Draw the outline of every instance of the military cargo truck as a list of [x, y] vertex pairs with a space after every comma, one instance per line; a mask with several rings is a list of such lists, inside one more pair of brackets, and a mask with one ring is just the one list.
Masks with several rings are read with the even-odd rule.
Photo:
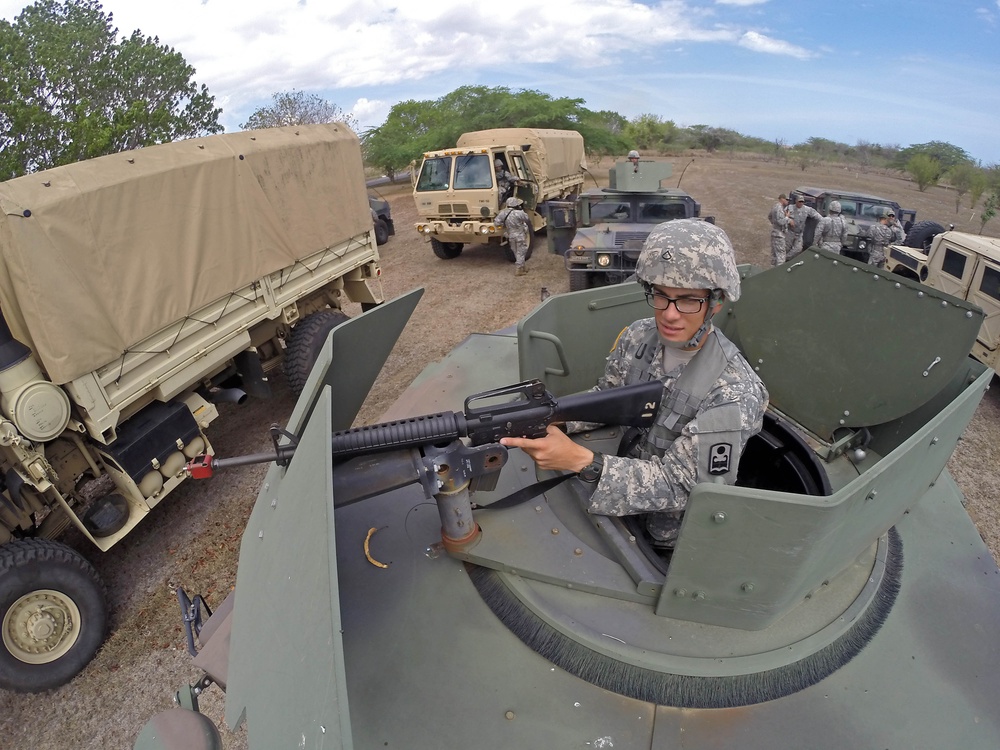
[[[1000, 647], [1000, 572], [969, 517], [946, 466], [993, 373], [967, 355], [983, 316], [972, 304], [823, 250], [801, 254], [792, 268], [744, 269], [742, 296], [713, 319], [753, 365], [771, 393], [763, 430], [747, 446], [735, 485], [701, 482], [692, 489], [675, 550], [658, 552], [635, 519], [586, 513], [593, 484], [538, 469], [523, 451], [440, 436], [433, 417], [464, 415], [481, 423], [490, 409], [472, 396], [518, 381], [539, 382], [561, 403], [594, 384], [622, 327], [651, 313], [639, 284], [622, 284], [551, 296], [513, 329], [471, 336], [415, 380], [386, 414], [394, 440], [353, 457], [332, 453], [348, 437], [368, 447], [390, 436], [378, 425], [346, 431], [369, 384], [360, 376], [346, 383], [338, 359], [364, 359], [376, 376], [376, 353], [349, 349], [372, 340], [372, 331], [398, 331], [413, 307], [402, 297], [337, 328], [288, 423], [295, 452], [269, 469], [242, 541], [236, 588], [201, 629], [196, 664], [203, 678], [179, 691], [181, 706], [155, 716], [136, 741], [141, 750], [212, 748], [212, 720], [191, 710], [213, 681], [226, 690], [225, 720], [232, 729], [244, 722], [250, 749], [300, 748], [614, 748], [618, 750], [717, 749], [1000, 748]], [[613, 424], [574, 436], [595, 452], [616, 453], [623, 430]], [[537, 415], [540, 407], [531, 402], [500, 403], [506, 424], [521, 406]], [[910, 321], [920, 321], [919, 335], [898, 335]], [[185, 621], [191, 623], [196, 601], [183, 601]]]
[[429, 241], [434, 254], [441, 259], [457, 258], [466, 244], [479, 244], [503, 249], [508, 260], [514, 262], [514, 256], [508, 245], [502, 228], [492, 224], [505, 198], [499, 185], [497, 159], [516, 180], [511, 195], [521, 198], [535, 232], [545, 227], [547, 219], [546, 203], [573, 195], [582, 187], [587, 166], [582, 135], [575, 131], [523, 128], [508, 128], [469, 132], [460, 136], [455, 147], [425, 153], [419, 167], [413, 170], [413, 192], [418, 218], [416, 230]]
[[130, 151], [36, 173], [0, 184], [0, 628], [0, 687], [20, 691], [44, 690], [63, 684], [85, 666], [103, 640], [107, 621], [104, 586], [82, 554], [55, 540], [70, 524], [101, 551], [110, 549], [185, 480], [184, 465], [189, 458], [212, 448], [205, 429], [220, 415], [214, 402], [268, 395], [268, 373], [283, 364], [291, 387], [301, 388], [329, 330], [347, 318], [340, 308], [349, 300], [371, 307], [382, 301], [379, 260], [367, 198], [358, 137], [342, 124], [325, 124], [211, 136]]
[[[551, 201], [548, 206], [550, 216], [547, 237], [549, 250], [564, 256], [569, 275], [569, 286], [572, 291], [624, 281], [633, 274], [641, 248], [652, 227], [661, 222], [681, 218], [700, 218], [701, 206], [692, 196], [680, 189], [662, 187], [662, 181], [672, 176], [671, 163], [641, 159], [637, 164], [622, 161], [609, 169], [609, 187], [585, 190], [575, 201]], [[705, 217], [706, 221], [714, 223], [714, 217]]]
[[947, 231], [935, 235], [928, 251], [913, 247], [894, 245], [886, 249], [886, 270], [896, 275], [922, 282], [930, 287], [947, 293], [976, 305], [984, 311], [985, 317], [971, 351], [972, 356], [995, 371], [1000, 372], [1000, 239], [955, 231]]

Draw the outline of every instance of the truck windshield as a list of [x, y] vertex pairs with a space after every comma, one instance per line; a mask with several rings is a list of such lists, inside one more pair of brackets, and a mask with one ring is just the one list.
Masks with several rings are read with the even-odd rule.
[[491, 158], [489, 154], [475, 154], [473, 155], [465, 155], [456, 157], [455, 177], [454, 186], [456, 190], [469, 189], [488, 189], [493, 187], [492, 172], [490, 166]]
[[416, 186], [416, 191], [429, 191], [446, 190], [449, 186], [452, 158], [451, 156], [425, 159]]

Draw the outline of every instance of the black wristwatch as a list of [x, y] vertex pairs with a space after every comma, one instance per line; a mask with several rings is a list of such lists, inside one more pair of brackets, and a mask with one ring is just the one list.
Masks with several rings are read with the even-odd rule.
[[578, 473], [578, 477], [585, 482], [595, 483], [600, 479], [604, 466], [603, 458], [602, 454], [594, 453], [593, 461]]

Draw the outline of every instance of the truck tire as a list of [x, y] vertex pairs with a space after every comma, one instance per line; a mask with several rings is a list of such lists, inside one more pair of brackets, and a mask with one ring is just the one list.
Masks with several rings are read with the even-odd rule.
[[387, 224], [384, 219], [379, 218], [374, 223], [374, 228], [376, 239], [376, 243], [380, 246], [385, 244], [389, 238], [389, 229]]
[[907, 233], [904, 240], [903, 245], [909, 247], [920, 249], [926, 253], [929, 249], [933, 239], [938, 234], [945, 231], [945, 228], [939, 223], [932, 221], [922, 221], [914, 224]]
[[446, 260], [456, 258], [461, 254], [463, 247], [463, 243], [456, 243], [442, 242], [432, 237], [430, 241], [433, 252], [438, 258]]
[[289, 337], [283, 366], [288, 384], [293, 393], [297, 395], [301, 392], [329, 334], [334, 328], [350, 318], [340, 310], [322, 310], [311, 314], [295, 325]]
[[[516, 263], [516, 258], [509, 244], [503, 246], [504, 255], [508, 262]], [[532, 256], [534, 242], [532, 233], [529, 234], [528, 246], [525, 255], [525, 260], [529, 260]]]
[[61, 543], [44, 539], [27, 539], [8, 542], [0, 548], [0, 687], [15, 692], [37, 692], [55, 688], [67, 683], [89, 663], [104, 640], [108, 618], [105, 586], [93, 566], [76, 551]]
[[590, 275], [586, 270], [569, 270], [569, 291], [578, 291], [588, 289], [592, 287]]

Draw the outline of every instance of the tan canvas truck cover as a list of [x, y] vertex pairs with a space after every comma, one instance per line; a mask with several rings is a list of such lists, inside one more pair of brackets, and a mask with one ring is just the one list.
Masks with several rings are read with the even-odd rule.
[[468, 132], [460, 136], [457, 143], [458, 148], [481, 146], [530, 146], [525, 151], [525, 158], [537, 179], [541, 182], [579, 173], [587, 168], [583, 136], [575, 131], [551, 129], [511, 128]]
[[0, 305], [15, 337], [31, 348], [51, 380], [60, 385], [121, 358], [130, 348], [163, 328], [257, 280], [372, 229], [358, 139], [345, 125], [335, 123], [240, 132], [163, 144], [60, 167], [0, 183]]

